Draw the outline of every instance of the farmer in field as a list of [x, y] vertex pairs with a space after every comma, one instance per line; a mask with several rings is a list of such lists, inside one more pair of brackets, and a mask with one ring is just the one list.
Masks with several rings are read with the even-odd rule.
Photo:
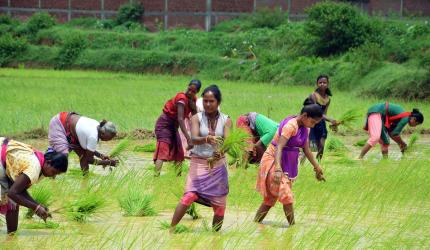
[[50, 122], [48, 136], [50, 146], [56, 151], [67, 155], [72, 150], [76, 152], [80, 159], [80, 166], [85, 175], [89, 169], [89, 164], [107, 166], [115, 166], [118, 162], [117, 160], [111, 159], [107, 156], [102, 154], [96, 150], [97, 144], [99, 140], [106, 141], [112, 140], [116, 135], [117, 131], [115, 125], [111, 122], [104, 120], [100, 122], [95, 120], [78, 114], [74, 112], [61, 112], [53, 117]]
[[322, 120], [312, 128], [310, 130], [309, 138], [309, 142], [311, 142], [317, 146], [317, 154], [316, 158], [321, 161], [323, 154], [324, 150], [325, 142], [327, 138], [327, 132], [326, 121], [329, 121], [334, 128], [338, 125], [337, 121], [327, 116], [327, 112], [330, 104], [330, 97], [332, 94], [329, 88], [329, 77], [326, 75], [321, 75], [317, 77], [317, 89], [304, 101], [304, 105], [315, 104], [319, 105], [322, 110], [324, 114]]
[[263, 155], [267, 147], [272, 140], [279, 126], [278, 123], [263, 115], [255, 112], [251, 112], [240, 116], [239, 117], [236, 122], [236, 127], [245, 129], [253, 137], [253, 141], [250, 142], [250, 145], [253, 144], [252, 148], [248, 154], [249, 156], [250, 162], [260, 162]]
[[263, 201], [255, 216], [255, 221], [260, 222], [264, 219], [271, 207], [278, 201], [283, 204], [283, 209], [288, 222], [291, 226], [296, 222], [294, 221], [292, 183], [296, 178], [298, 174], [298, 168], [299, 148], [303, 149], [306, 156], [313, 166], [318, 181], [324, 180], [322, 169], [315, 160], [312, 153], [309, 148], [308, 139], [309, 128], [313, 127], [323, 119], [323, 111], [318, 104], [313, 104], [305, 106], [301, 111], [301, 114], [297, 116], [289, 116], [281, 122], [272, 142], [268, 147], [261, 160], [259, 173], [257, 179], [257, 189], [263, 197]]
[[1, 191], [0, 204], [0, 213], [6, 215], [7, 232], [12, 233], [16, 231], [18, 226], [19, 205], [32, 209], [38, 216], [44, 220], [49, 216], [48, 209], [42, 205], [37, 203], [29, 194], [27, 190], [32, 185], [40, 180], [42, 176], [49, 177], [54, 177], [59, 174], [67, 172], [68, 162], [67, 155], [53, 151], [49, 151], [44, 154], [36, 150], [29, 145], [2, 137], [0, 137], [1, 152], [0, 157], [0, 187]]
[[190, 114], [196, 114], [196, 95], [200, 90], [202, 82], [194, 80], [189, 83], [185, 92], [179, 92], [171, 99], [166, 102], [163, 109], [163, 112], [158, 119], [155, 125], [155, 134], [157, 139], [156, 150], [153, 157], [155, 165], [156, 176], [159, 176], [162, 168], [163, 162], [168, 161], [174, 161], [177, 169], [177, 175], [181, 174], [180, 168], [184, 158], [184, 152], [178, 130], [180, 128], [187, 141], [187, 150], [193, 149], [193, 143], [189, 134], [186, 129], [185, 120]]
[[[227, 136], [232, 125], [230, 118], [226, 115], [218, 111], [218, 107], [221, 102], [221, 93], [219, 89], [216, 85], [212, 85], [203, 90], [203, 102], [205, 111], [197, 114], [192, 117], [192, 139], [194, 147], [191, 152], [191, 157], [190, 168], [186, 184], [185, 192], [177, 206], [172, 219], [171, 226], [173, 228], [178, 224], [186, 212], [188, 208], [193, 202], [197, 202], [207, 206], [211, 206], [214, 212], [213, 225], [213, 230], [219, 230], [222, 226], [226, 204], [226, 198], [229, 191], [228, 184], [228, 177], [226, 165], [226, 160], [224, 156], [216, 153], [216, 146], [218, 140]], [[208, 159], [213, 157], [213, 164], [208, 164]]]
[[362, 149], [359, 159], [362, 159], [370, 149], [378, 143], [381, 144], [381, 152], [384, 157], [388, 157], [388, 150], [390, 142], [390, 138], [394, 140], [399, 146], [402, 153], [407, 149], [407, 144], [402, 139], [400, 135], [404, 127], [408, 124], [412, 127], [422, 124], [424, 120], [423, 114], [417, 109], [413, 109], [412, 112], [407, 112], [399, 105], [387, 102], [374, 105], [368, 109], [366, 123], [364, 128], [369, 134], [369, 139]]

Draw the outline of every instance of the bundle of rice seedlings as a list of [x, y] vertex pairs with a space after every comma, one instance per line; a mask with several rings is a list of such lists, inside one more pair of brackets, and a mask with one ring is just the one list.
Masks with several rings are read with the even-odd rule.
[[[352, 129], [353, 126], [356, 121], [362, 117], [362, 115], [358, 109], [351, 109], [342, 114], [342, 115], [338, 121], [340, 126], [341, 125], [342, 125], [349, 129]], [[330, 125], [330, 128], [336, 132], [337, 126]]]
[[90, 191], [88, 192], [82, 192], [78, 199], [73, 200], [66, 205], [67, 214], [70, 219], [80, 222], [84, 222], [98, 210], [104, 205], [104, 199], [98, 194]]
[[120, 160], [123, 153], [130, 145], [131, 141], [129, 138], [124, 138], [113, 148], [109, 154], [109, 157], [112, 158], [117, 158]]
[[49, 221], [45, 222], [41, 222], [31, 223], [21, 225], [22, 228], [27, 229], [55, 229], [59, 227], [60, 225], [60, 224], [55, 222]]
[[[35, 185], [30, 189], [29, 189], [31, 196], [37, 203], [41, 204], [46, 207], [50, 206], [52, 203], [52, 192], [47, 185], [43, 185], [39, 184], [40, 185]], [[32, 218], [35, 212], [31, 209], [27, 209], [27, 212], [25, 216], [27, 218]]]
[[[173, 232], [174, 233], [176, 234], [181, 233], [191, 232], [191, 229], [186, 226], [181, 224], [177, 224]], [[161, 221], [163, 222], [160, 222], [160, 229], [164, 230], [171, 229], [171, 227], [169, 223], [165, 221]]]
[[326, 141], [325, 146], [325, 150], [329, 152], [339, 153], [343, 153], [346, 149], [346, 148], [343, 142], [339, 139], [335, 137], [332, 136]]
[[142, 146], [138, 145], [134, 147], [133, 152], [155, 152], [156, 148], [156, 143], [152, 142], [147, 144], [146, 144]]
[[153, 196], [142, 193], [139, 189], [133, 188], [129, 188], [126, 194], [118, 199], [119, 200], [119, 204], [123, 211], [126, 216], [139, 216], [137, 217], [146, 216], [152, 216], [156, 214], [156, 213], [152, 205]]
[[[246, 149], [250, 146], [248, 141], [252, 138], [246, 131], [240, 128], [232, 129], [229, 134], [225, 139], [221, 138], [217, 139], [216, 153], [221, 154], [228, 154], [237, 162], [243, 161], [244, 155], [246, 153]], [[208, 158], [208, 163], [211, 169], [216, 161], [215, 157]]]
[[353, 144], [353, 146], [359, 147], [363, 147], [367, 142], [367, 140], [369, 139], [365, 138], [363, 139], [362, 139]]
[[414, 132], [410, 137], [408, 142], [406, 152], [407, 152], [415, 148], [416, 147], [416, 143], [420, 137], [420, 135], [416, 132]]

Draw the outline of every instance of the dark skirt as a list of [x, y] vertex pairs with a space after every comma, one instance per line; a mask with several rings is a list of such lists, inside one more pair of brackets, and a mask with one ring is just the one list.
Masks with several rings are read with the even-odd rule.
[[155, 133], [157, 141], [156, 152], [155, 150], [153, 160], [174, 161], [184, 161], [184, 153], [180, 137], [178, 130], [179, 126], [178, 122], [174, 119], [163, 113], [158, 119], [155, 126]]
[[315, 143], [321, 140], [321, 138], [327, 139], [327, 131], [326, 124], [325, 120], [322, 120], [313, 127], [315, 128], [311, 128], [310, 131], [309, 137], [310, 141], [314, 142]]

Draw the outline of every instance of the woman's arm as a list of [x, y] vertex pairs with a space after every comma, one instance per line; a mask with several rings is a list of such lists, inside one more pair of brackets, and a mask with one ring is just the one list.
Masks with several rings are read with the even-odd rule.
[[225, 124], [224, 129], [224, 138], [226, 138], [229, 134], [232, 127], [232, 122], [230, 118], [231, 117], [228, 117]]
[[312, 165], [313, 165], [317, 180], [321, 181], [323, 180], [325, 181], [321, 167], [319, 166], [312, 153], [309, 146], [309, 143], [306, 143], [304, 149], [304, 151], [305, 155]]
[[330, 104], [330, 101], [329, 101], [324, 110], [323, 119], [329, 122], [333, 125], [337, 125], [338, 124], [336, 120], [327, 116], [327, 112]]
[[192, 147], [193, 144], [187, 130], [186, 129], [184, 118], [185, 107], [183, 103], [179, 102], [175, 105], [177, 105], [177, 118], [179, 125], [180, 128], [187, 141], [188, 145]]

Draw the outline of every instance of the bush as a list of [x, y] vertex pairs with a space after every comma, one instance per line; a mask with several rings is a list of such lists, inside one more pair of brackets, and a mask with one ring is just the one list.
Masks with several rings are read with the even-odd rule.
[[99, 19], [92, 17], [86, 17], [82, 18], [75, 18], [66, 23], [65, 22], [65, 26], [73, 27], [88, 28], [95, 28], [97, 24], [99, 21]]
[[35, 35], [36, 35], [39, 30], [46, 29], [53, 27], [56, 23], [56, 21], [54, 17], [45, 12], [38, 12], [31, 16], [28, 21], [26, 25], [26, 28], [27, 32], [30, 36]]
[[0, 37], [0, 67], [6, 65], [23, 53], [25, 52], [28, 47], [27, 41], [26, 40], [22, 38], [18, 38], [14, 37], [10, 34], [6, 34]]
[[356, 8], [349, 4], [344, 3], [322, 2], [314, 5], [309, 9], [307, 11], [308, 17], [305, 23], [305, 30], [310, 36], [309, 47], [316, 55], [327, 56], [344, 52], [354, 47], [357, 47], [363, 44], [367, 41], [375, 41], [378, 33], [376, 31], [377, 27], [371, 25], [369, 19]]
[[143, 5], [135, 3], [131, 3], [129, 4], [125, 4], [120, 7], [117, 14], [116, 19], [116, 23], [119, 25], [129, 22], [139, 22], [143, 16], [144, 12], [144, 8]]
[[64, 69], [71, 66], [81, 53], [86, 47], [86, 41], [84, 36], [80, 34], [76, 34], [70, 35], [70, 36], [66, 38], [60, 50], [57, 58], [56, 69]]
[[252, 15], [250, 15], [250, 19], [252, 23], [252, 27], [255, 28], [269, 28], [273, 29], [279, 26], [283, 23], [288, 20], [287, 16], [283, 10], [279, 8], [275, 9], [264, 8], [262, 9], [257, 11]]

